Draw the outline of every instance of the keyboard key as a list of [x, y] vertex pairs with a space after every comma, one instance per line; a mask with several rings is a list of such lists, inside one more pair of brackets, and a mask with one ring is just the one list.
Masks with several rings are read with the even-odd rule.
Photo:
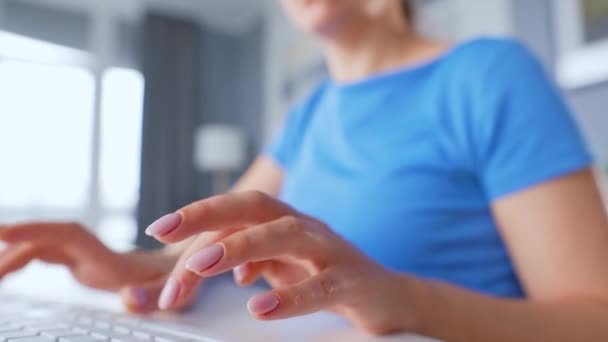
[[60, 329], [56, 330], [49, 330], [40, 332], [41, 336], [44, 336], [52, 338], [57, 338], [73, 336], [84, 336], [87, 334], [83, 333], [75, 332], [74, 330], [70, 329]]
[[111, 326], [111, 324], [107, 322], [99, 321], [95, 321], [94, 326], [101, 329], [109, 329]]
[[87, 335], [88, 333], [88, 329], [84, 329], [80, 327], [72, 327], [72, 331], [73, 331], [78, 334]]
[[33, 325], [40, 325], [56, 323], [56, 321], [48, 318], [43, 319], [37, 318], [27, 318], [24, 317], [17, 319], [14, 321], [24, 326]]
[[5, 321], [13, 319], [21, 316], [18, 314], [13, 312], [9, 313], [1, 313], [0, 311], [0, 320]]
[[78, 324], [83, 325], [93, 325], [94, 321], [92, 319], [83, 317], [84, 318], [79, 318], [77, 321]]
[[3, 303], [3, 305], [1, 309], [0, 307], [0, 312], [3, 313], [11, 313], [24, 312], [30, 306], [18, 303]]
[[16, 330], [14, 331], [9, 331], [1, 332], [0, 335], [0, 342], [6, 341], [8, 340], [20, 338], [25, 337], [32, 337], [38, 335], [34, 332], [23, 330]]
[[187, 338], [176, 334], [172, 334], [167, 332], [154, 330], [155, 329], [147, 329], [142, 327], [135, 330], [131, 333], [135, 336], [140, 337], [150, 338], [158, 342], [178, 342], [187, 340]]
[[144, 331], [137, 329], [139, 330], [133, 330], [131, 334], [141, 340], [152, 340], [153, 335], [149, 332], [148, 331]]
[[96, 320], [103, 321], [108, 321], [113, 319], [114, 318], [112, 314], [111, 313], [94, 310], [89, 313], [90, 316], [95, 318]]
[[62, 323], [51, 322], [49, 323], [29, 324], [25, 326], [26, 329], [35, 331], [39, 332], [43, 331], [52, 330], [66, 329], [70, 327], [66, 324]]
[[116, 323], [124, 325], [131, 327], [136, 327], [140, 325], [141, 324], [141, 320], [140, 319], [124, 316], [120, 316], [115, 319], [115, 321]]
[[36, 336], [34, 337], [30, 337], [15, 339], [9, 339], [8, 342], [53, 342], [56, 340], [53, 338], [41, 336]]
[[59, 338], [59, 342], [95, 342], [106, 341], [106, 339], [94, 337], [89, 335], [84, 335], [86, 336], [77, 336], [63, 337]]
[[131, 334], [131, 330], [129, 327], [120, 325], [117, 325], [112, 327], [112, 330], [120, 334]]
[[110, 338], [123, 336], [128, 334], [121, 333], [115, 332], [117, 331], [102, 329], [94, 328], [90, 328], [88, 331], [91, 336], [110, 339]]
[[30, 308], [25, 311], [24, 316], [30, 318], [47, 318], [51, 317], [56, 313], [52, 310], [45, 309], [39, 308]]
[[174, 342], [185, 341], [185, 339], [183, 338], [178, 339], [162, 337], [160, 336], [155, 336], [154, 339], [155, 342]]
[[129, 335], [122, 335], [124, 336], [113, 337], [111, 340], [111, 342], [145, 342], [150, 341], [152, 340], [146, 339], [142, 339], [135, 336]]
[[21, 326], [14, 324], [9, 324], [1, 326], [0, 327], [0, 334], [5, 333], [3, 332], [8, 332], [12, 331], [21, 330]]

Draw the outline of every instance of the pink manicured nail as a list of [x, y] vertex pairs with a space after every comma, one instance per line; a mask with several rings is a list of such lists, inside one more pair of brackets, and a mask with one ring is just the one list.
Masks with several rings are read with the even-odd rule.
[[279, 299], [275, 295], [269, 294], [263, 294], [254, 297], [250, 299], [247, 305], [248, 309], [251, 313], [260, 315], [269, 313], [277, 308], [279, 304]]
[[141, 288], [130, 288], [129, 291], [130, 296], [137, 308], [143, 308], [147, 305], [149, 298], [148, 294], [146, 290]]
[[180, 283], [173, 279], [174, 278], [169, 278], [162, 291], [160, 295], [158, 305], [161, 310], [166, 310], [172, 307], [176, 303], [180, 293], [181, 287]]
[[173, 213], [164, 216], [159, 219], [153, 223], [147, 228], [145, 232], [147, 236], [161, 237], [170, 233], [174, 230], [181, 224], [182, 220], [182, 216], [178, 213]]
[[189, 258], [186, 263], [186, 268], [191, 271], [199, 273], [204, 271], [208, 269], [219, 262], [224, 255], [224, 247], [219, 244], [215, 244], [196, 253]]

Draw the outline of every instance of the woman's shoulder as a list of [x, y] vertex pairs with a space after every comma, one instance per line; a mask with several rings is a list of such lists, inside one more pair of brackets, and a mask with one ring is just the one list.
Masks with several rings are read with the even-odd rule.
[[518, 73], [525, 72], [526, 70], [542, 68], [541, 64], [534, 54], [521, 42], [516, 39], [510, 38], [479, 37], [460, 44], [454, 48], [452, 55], [454, 63], [458, 64], [460, 70], [468, 70], [469, 76], [476, 73], [482, 77], [500, 74], [507, 76], [513, 73]]
[[481, 37], [460, 44], [453, 49], [449, 61], [445, 65], [445, 76], [460, 85], [459, 89], [463, 91], [472, 90], [477, 94], [486, 94], [493, 91], [503, 91], [526, 82], [536, 84], [540, 81], [544, 82], [550, 79], [544, 67], [537, 57], [521, 42], [515, 39], [503, 38]]
[[472, 57], [470, 60], [477, 63], [484, 61], [495, 62], [503, 57], [523, 56], [527, 58], [533, 58], [533, 55], [527, 47], [523, 43], [518, 40], [513, 38], [485, 37], [479, 37], [460, 43], [453, 48], [453, 55], [456, 57]]

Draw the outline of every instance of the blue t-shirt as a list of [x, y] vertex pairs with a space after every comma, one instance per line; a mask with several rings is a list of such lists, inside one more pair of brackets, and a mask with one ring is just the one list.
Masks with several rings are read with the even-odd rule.
[[360, 82], [344, 85], [326, 81], [302, 104], [290, 113], [283, 129], [266, 152], [284, 168], [285, 176], [280, 198], [302, 212], [320, 219], [375, 260], [390, 269], [448, 282], [491, 295], [521, 297], [524, 293], [491, 211], [491, 202], [509, 194], [590, 166], [591, 158], [564, 102], [536, 59], [520, 44], [511, 40], [483, 38], [463, 43], [436, 59], [420, 65], [379, 75]]

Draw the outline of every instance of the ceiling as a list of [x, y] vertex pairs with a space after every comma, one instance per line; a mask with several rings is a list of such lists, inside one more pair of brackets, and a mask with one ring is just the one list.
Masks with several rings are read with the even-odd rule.
[[274, 5], [273, 0], [21, 0], [32, 3], [65, 9], [90, 12], [94, 14], [106, 13], [132, 20], [139, 18], [145, 9], [153, 9], [170, 15], [188, 18], [203, 22], [207, 25], [226, 31], [239, 31], [246, 30], [268, 11], [269, 7]]

